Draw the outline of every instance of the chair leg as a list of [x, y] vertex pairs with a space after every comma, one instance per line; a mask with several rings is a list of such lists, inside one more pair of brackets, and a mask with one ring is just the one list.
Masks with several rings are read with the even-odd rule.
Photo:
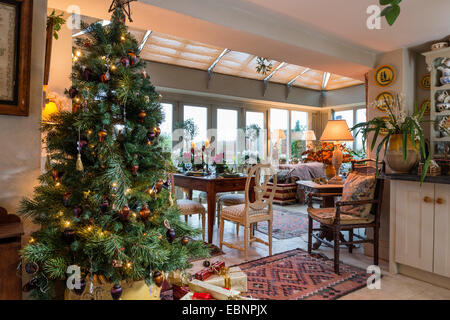
[[247, 263], [248, 259], [248, 252], [249, 240], [249, 236], [250, 226], [248, 225], [246, 225], [244, 231], [244, 258]]
[[217, 204], [217, 224], [221, 223], [220, 222], [220, 217], [221, 215], [222, 205], [220, 201]]
[[[352, 228], [350, 231], [349, 229], [349, 242], [352, 242], [353, 241], [354, 231]], [[351, 253], [353, 252], [353, 244], [350, 244], [348, 248], [350, 254]]]
[[374, 227], [374, 241], [373, 245], [374, 249], [374, 265], [378, 265], [379, 263], [379, 227]]
[[311, 254], [312, 252], [312, 242], [313, 224], [313, 220], [309, 215], [308, 217], [308, 254]]
[[269, 256], [272, 256], [272, 236], [273, 222], [274, 221], [270, 220], [268, 222], [268, 231], [269, 235], [268, 233], [269, 241]]
[[188, 223], [188, 215], [185, 215], [185, 222]]
[[340, 244], [339, 237], [340, 231], [339, 229], [335, 229], [333, 230], [334, 246], [334, 270], [337, 275], [339, 275], [340, 274], [339, 269], [339, 257], [340, 251], [339, 253], [340, 248]]
[[205, 238], [206, 226], [206, 213], [204, 212], [200, 215], [202, 215], [202, 230], [203, 242], [205, 242]]
[[239, 236], [240, 228], [240, 224], [238, 223], [236, 223], [236, 234], [238, 238]]
[[224, 220], [225, 219], [221, 218], [219, 227], [220, 231], [219, 229], [220, 235], [220, 250], [222, 250], [223, 246], [224, 230]]

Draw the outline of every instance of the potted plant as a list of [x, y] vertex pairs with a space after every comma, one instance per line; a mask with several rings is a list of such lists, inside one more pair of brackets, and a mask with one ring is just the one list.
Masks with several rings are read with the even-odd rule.
[[431, 156], [426, 149], [426, 143], [421, 126], [421, 122], [426, 108], [418, 109], [416, 105], [413, 115], [408, 115], [403, 107], [404, 102], [404, 98], [397, 94], [392, 101], [380, 101], [372, 103], [373, 106], [377, 106], [381, 108], [387, 108], [388, 112], [388, 116], [384, 117], [376, 117], [367, 122], [357, 124], [351, 130], [356, 132], [356, 134], [362, 133], [364, 144], [370, 133], [373, 133], [373, 139], [370, 147], [372, 152], [376, 148], [376, 154], [377, 164], [381, 152], [384, 146], [385, 158], [387, 163], [392, 170], [397, 173], [408, 173], [415, 167], [422, 157], [425, 163], [421, 181], [424, 181], [431, 160]]

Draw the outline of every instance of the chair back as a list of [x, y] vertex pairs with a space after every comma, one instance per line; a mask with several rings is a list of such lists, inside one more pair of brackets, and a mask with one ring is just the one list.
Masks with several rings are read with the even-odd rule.
[[[245, 199], [246, 207], [255, 210], [262, 210], [268, 207], [272, 209], [277, 183], [277, 177], [275, 169], [273, 168], [271, 164], [259, 164], [254, 166], [250, 169], [246, 183], [245, 194]], [[254, 178], [254, 185], [255, 201], [251, 203], [249, 197], [250, 188], [252, 184]], [[268, 192], [270, 180], [274, 180], [273, 181], [271, 186], [272, 190], [268, 197], [266, 196]]]

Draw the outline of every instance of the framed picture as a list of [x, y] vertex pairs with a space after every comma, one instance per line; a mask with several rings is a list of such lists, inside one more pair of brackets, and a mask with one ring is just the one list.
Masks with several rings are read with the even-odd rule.
[[376, 98], [376, 102], [378, 102], [378, 104], [376, 106], [377, 110], [381, 111], [382, 112], [387, 112], [388, 110], [388, 108], [386, 104], [388, 103], [392, 105], [394, 100], [394, 96], [392, 92], [387, 91], [380, 93]]
[[7, 115], [28, 116], [29, 112], [31, 55], [32, 31], [32, 0], [0, 0], [0, 114]]
[[420, 87], [425, 90], [430, 90], [431, 86], [431, 80], [429, 72], [428, 74], [425, 74], [420, 81]]
[[374, 74], [374, 80], [376, 84], [380, 87], [386, 87], [392, 84], [396, 79], [396, 73], [395, 68], [389, 65], [383, 65], [379, 67], [378, 67]]

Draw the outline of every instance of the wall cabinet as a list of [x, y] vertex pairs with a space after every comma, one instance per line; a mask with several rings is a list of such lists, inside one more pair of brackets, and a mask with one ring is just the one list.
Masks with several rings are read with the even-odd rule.
[[411, 181], [399, 181], [393, 180], [391, 184], [391, 247], [391, 263], [398, 263], [450, 278], [450, 185], [444, 184], [425, 183], [421, 186], [419, 182]]

